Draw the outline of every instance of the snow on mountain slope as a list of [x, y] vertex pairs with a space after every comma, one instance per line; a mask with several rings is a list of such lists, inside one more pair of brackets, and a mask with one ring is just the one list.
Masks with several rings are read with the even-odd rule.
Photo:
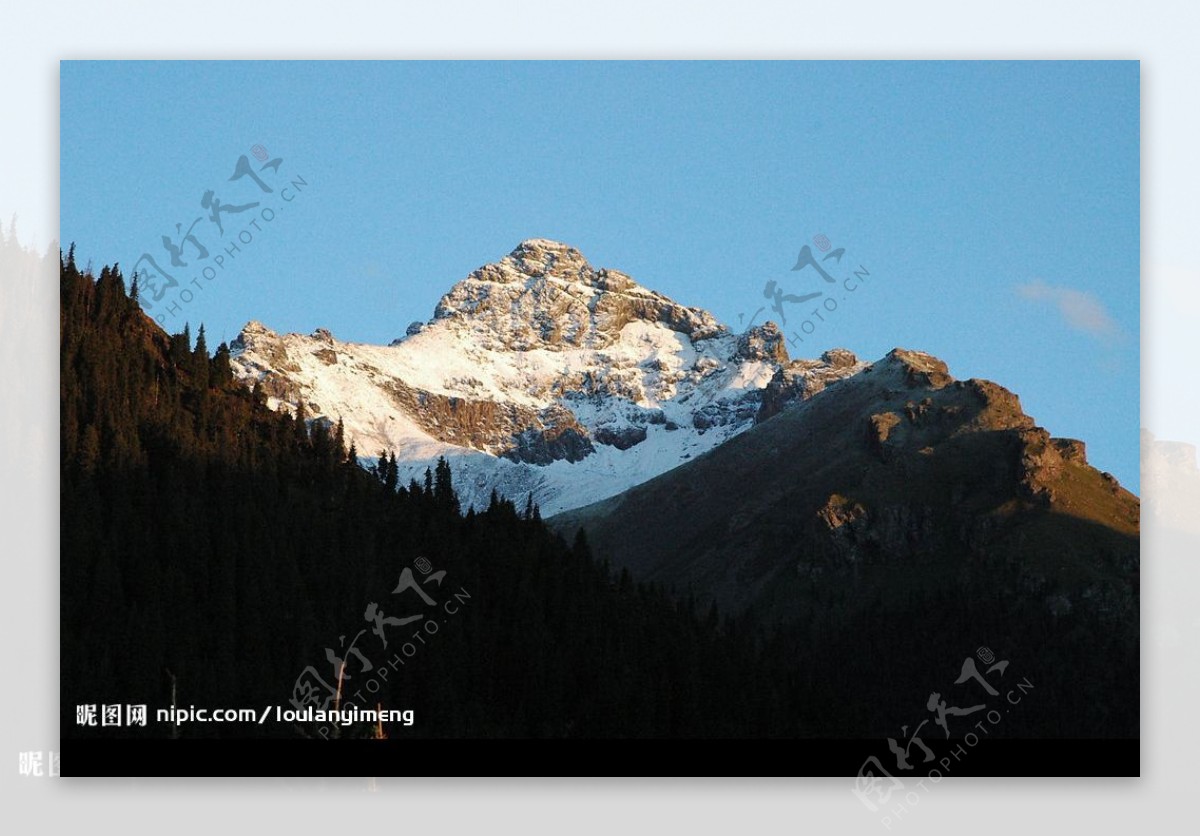
[[397, 457], [403, 483], [421, 476], [442, 455], [450, 462], [463, 505], [486, 506], [492, 490], [520, 502], [531, 493], [546, 515], [577, 507], [623, 491], [711, 449], [785, 406], [863, 368], [850, 352], [835, 350], [814, 361], [789, 361], [782, 336], [772, 322], [736, 336], [704, 310], [687, 307], [639, 285], [620, 271], [592, 268], [577, 250], [561, 243], [532, 238], [498, 262], [472, 272], [441, 298], [430, 322], [410, 325], [407, 335], [386, 346], [342, 342], [322, 328], [309, 335], [275, 333], [259, 322], [248, 323], [232, 345], [234, 373], [249, 387], [259, 383], [273, 408], [294, 411], [301, 400], [314, 420], [343, 421], [347, 438], [365, 459], [392, 450]]

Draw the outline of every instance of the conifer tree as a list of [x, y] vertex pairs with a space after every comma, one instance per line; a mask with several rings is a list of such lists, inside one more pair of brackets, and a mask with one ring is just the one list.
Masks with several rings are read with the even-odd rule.
[[386, 461], [385, 480], [385, 485], [389, 491], [394, 492], [397, 488], [399, 476], [398, 471], [398, 465], [393, 452]]
[[345, 431], [344, 422], [339, 415], [333, 442], [335, 455], [340, 462], [346, 458], [345, 437]]
[[205, 327], [201, 324], [198, 332], [194, 350], [193, 350], [191, 367], [196, 378], [197, 385], [203, 392], [209, 385], [209, 365], [210, 361], [207, 350]]
[[223, 341], [218, 347], [211, 364], [212, 372], [210, 377], [212, 385], [219, 387], [225, 387], [233, 382], [233, 373], [231, 363], [231, 354], [227, 344]]
[[434, 497], [440, 506], [447, 508], [452, 508], [457, 512], [457, 503], [453, 488], [451, 469], [445, 458], [440, 456], [436, 464], [436, 473], [434, 487]]

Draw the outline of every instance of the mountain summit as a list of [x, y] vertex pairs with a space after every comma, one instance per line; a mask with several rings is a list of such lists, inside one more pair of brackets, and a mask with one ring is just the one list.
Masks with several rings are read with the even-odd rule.
[[434, 311], [434, 322], [449, 321], [472, 332], [481, 347], [517, 351], [537, 349], [602, 348], [620, 341], [622, 330], [631, 323], [658, 324], [697, 340], [714, 337], [727, 331], [711, 314], [700, 309], [685, 307], [660, 294], [643, 288], [625, 274], [608, 268], [594, 269], [576, 248], [544, 239], [529, 239], [500, 261], [477, 269], [443, 296]]
[[497, 262], [482, 266], [457, 283], [441, 298], [429, 322], [412, 324], [405, 335], [387, 347], [343, 342], [322, 328], [309, 335], [278, 334], [257, 321], [247, 324], [232, 345], [234, 373], [248, 385], [259, 385], [273, 407], [295, 411], [300, 401], [315, 421], [344, 422], [347, 438], [364, 457], [394, 451], [403, 481], [420, 476], [441, 455], [451, 462], [464, 503], [485, 506], [492, 491], [518, 500], [531, 494], [547, 513], [580, 506], [620, 492], [714, 448], [785, 405], [865, 368], [851, 353], [839, 349], [816, 360], [790, 361], [780, 330], [770, 322], [737, 336], [705, 310], [689, 307], [641, 286], [621, 271], [593, 267], [575, 247], [543, 239], [529, 239]]

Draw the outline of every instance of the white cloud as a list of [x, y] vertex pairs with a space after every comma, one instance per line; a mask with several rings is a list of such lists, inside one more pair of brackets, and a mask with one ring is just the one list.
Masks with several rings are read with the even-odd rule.
[[1121, 335], [1121, 329], [1098, 298], [1086, 292], [1066, 287], [1051, 286], [1039, 279], [1033, 282], [1019, 285], [1016, 291], [1024, 298], [1054, 305], [1069, 327], [1105, 341], [1111, 341]]

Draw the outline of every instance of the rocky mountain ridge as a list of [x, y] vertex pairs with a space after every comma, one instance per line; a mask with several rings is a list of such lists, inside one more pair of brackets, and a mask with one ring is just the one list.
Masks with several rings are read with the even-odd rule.
[[475, 270], [441, 297], [429, 322], [410, 324], [405, 335], [385, 347], [346, 342], [319, 328], [310, 335], [278, 334], [257, 321], [247, 324], [232, 345], [234, 373], [249, 386], [259, 386], [273, 407], [294, 411], [302, 400], [314, 421], [344, 422], [347, 438], [364, 458], [394, 451], [404, 480], [418, 478], [441, 455], [451, 462], [465, 503], [484, 506], [492, 490], [516, 499], [531, 495], [547, 514], [610, 496], [717, 446], [784, 407], [866, 367], [852, 353], [836, 349], [815, 360], [790, 360], [780, 329], [770, 322], [736, 335], [709, 314], [642, 287], [621, 271], [592, 267], [573, 246], [531, 238], [498, 261]]
[[1064, 612], [1088, 599], [1104, 613], [1128, 613], [1134, 601], [1139, 560], [1140, 502], [1111, 476], [1088, 465], [1083, 441], [1054, 437], [1024, 412], [1016, 394], [988, 380], [954, 380], [943, 362], [925, 353], [896, 349], [856, 374], [835, 381], [700, 458], [614, 497], [551, 518], [564, 534], [583, 528], [598, 554], [631, 571], [634, 577], [718, 603], [723, 612], [755, 611], [787, 622], [811, 611], [814, 591], [852, 590], [855, 607], [889, 601], [967, 574], [983, 579], [1002, 576], [997, 567], [1015, 568], [1022, 588], [1012, 595], [1040, 595], [1048, 606]]

